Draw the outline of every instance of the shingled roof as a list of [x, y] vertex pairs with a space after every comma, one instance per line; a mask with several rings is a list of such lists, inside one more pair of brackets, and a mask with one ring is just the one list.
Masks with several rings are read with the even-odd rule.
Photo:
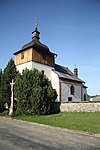
[[55, 64], [55, 70], [54, 71], [59, 77], [60, 78], [67, 80], [69, 80], [76, 81], [82, 83], [86, 83], [84, 81], [74, 75], [75, 74], [71, 72], [68, 68], [69, 67], [66, 67]]
[[32, 41], [26, 44], [22, 47], [22, 49], [26, 49], [30, 47], [33, 47], [38, 48], [47, 52], [50, 52], [49, 48], [45, 45], [39, 41], [33, 40]]
[[32, 40], [32, 41], [28, 43], [23, 46], [22, 47], [19, 51], [15, 52], [14, 55], [15, 55], [19, 53], [26, 50], [26, 49], [33, 48], [37, 48], [35, 49], [41, 50], [45, 52], [50, 53], [50, 51], [48, 47], [40, 42], [41, 41]]

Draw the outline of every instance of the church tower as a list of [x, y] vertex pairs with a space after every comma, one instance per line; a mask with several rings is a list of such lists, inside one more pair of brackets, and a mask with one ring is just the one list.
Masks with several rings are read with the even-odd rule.
[[[23, 46], [22, 47], [21, 49], [14, 53], [15, 57], [15, 65], [17, 66], [31, 62], [34, 62], [49, 66], [54, 67], [55, 63], [55, 56], [58, 56], [54, 53], [50, 52], [49, 48], [47, 46], [40, 42], [40, 36], [39, 38], [40, 32], [38, 30], [38, 22], [36, 22], [35, 30], [32, 33], [32, 41], [28, 43]], [[27, 67], [30, 69], [32, 68]]]

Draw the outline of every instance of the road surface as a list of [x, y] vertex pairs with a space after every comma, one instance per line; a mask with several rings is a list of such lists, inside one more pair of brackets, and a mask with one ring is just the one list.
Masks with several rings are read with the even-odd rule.
[[76, 132], [70, 131], [70, 130], [53, 127], [46, 126], [44, 125], [40, 125], [35, 123], [31, 123], [23, 121], [15, 120], [8, 118], [0, 117], [0, 150], [100, 150], [100, 137]]

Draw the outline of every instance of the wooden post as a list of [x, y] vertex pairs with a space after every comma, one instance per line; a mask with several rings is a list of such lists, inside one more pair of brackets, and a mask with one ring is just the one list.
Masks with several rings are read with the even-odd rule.
[[11, 84], [10, 82], [11, 88], [11, 104], [9, 110], [9, 115], [12, 115], [13, 113], [13, 107], [14, 103], [13, 105], [14, 101], [14, 92], [13, 94], [14, 90], [14, 83], [15, 85], [13, 78]]

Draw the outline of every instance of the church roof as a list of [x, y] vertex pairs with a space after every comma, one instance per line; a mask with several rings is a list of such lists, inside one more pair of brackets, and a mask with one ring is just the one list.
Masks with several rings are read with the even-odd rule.
[[59, 77], [60, 78], [67, 80], [65, 79], [75, 81], [77, 82], [84, 83], [84, 81], [74, 75], [75, 74], [71, 72], [68, 68], [69, 67], [66, 67], [55, 64], [55, 70], [54, 71]]
[[39, 41], [33, 40], [32, 41], [26, 44], [22, 47], [22, 51], [24, 49], [26, 49], [30, 47], [38, 48], [47, 52], [50, 52], [48, 47]]
[[39, 41], [32, 40], [32, 41], [28, 43], [23, 46], [22, 47], [19, 51], [18, 51], [13, 54], [15, 55], [26, 50], [30, 48], [34, 48], [43, 52], [52, 54], [53, 55], [57, 55], [57, 54], [50, 52], [49, 48], [45, 45]]
[[28, 43], [23, 46], [22, 47], [19, 51], [15, 52], [14, 55], [15, 55], [26, 50], [30, 48], [34, 48], [43, 52], [48, 53], [53, 55], [57, 55], [57, 54], [50, 52], [49, 48], [47, 48], [49, 47], [39, 41], [40, 37], [39, 36], [40, 33], [37, 28], [32, 32], [32, 41]]

